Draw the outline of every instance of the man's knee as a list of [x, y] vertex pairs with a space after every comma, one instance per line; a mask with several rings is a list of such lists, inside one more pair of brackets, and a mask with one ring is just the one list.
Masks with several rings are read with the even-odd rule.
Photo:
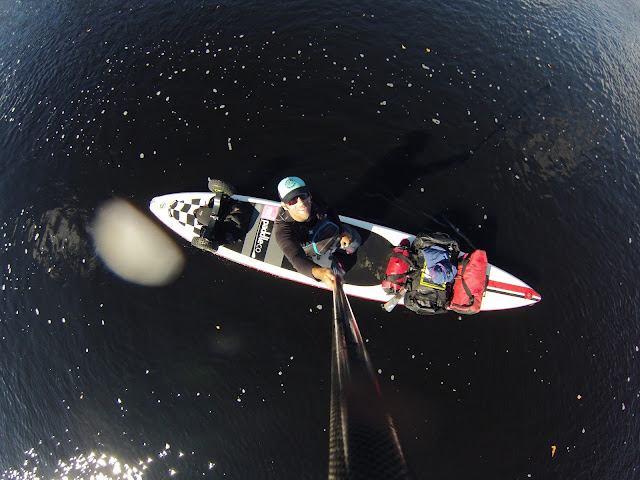
[[348, 253], [352, 253], [356, 251], [359, 247], [361, 243], [361, 237], [359, 233], [356, 228], [350, 225], [342, 224], [345, 230], [352, 238], [350, 244], [345, 249]]

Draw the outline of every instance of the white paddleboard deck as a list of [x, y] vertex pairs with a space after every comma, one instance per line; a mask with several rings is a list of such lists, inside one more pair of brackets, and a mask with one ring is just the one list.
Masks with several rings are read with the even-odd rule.
[[[294, 270], [272, 236], [273, 227], [280, 206], [279, 202], [234, 194], [234, 200], [248, 202], [255, 207], [248, 232], [243, 241], [219, 247], [215, 254], [231, 261], [296, 282], [327, 289], [325, 285]], [[359, 228], [363, 240], [358, 252], [358, 262], [345, 276], [344, 290], [347, 295], [383, 302], [387, 301], [393, 296], [384, 292], [381, 285], [392, 248], [405, 238], [412, 242], [416, 236], [407, 233], [349, 217], [340, 216], [341, 221]], [[182, 192], [153, 197], [148, 208], [165, 225], [188, 242], [200, 234], [201, 226], [196, 220], [195, 211], [198, 207], [206, 206], [213, 196], [212, 192]], [[531, 305], [540, 301], [541, 296], [525, 283], [507, 272], [489, 264], [488, 269], [489, 282], [482, 304], [481, 311], [508, 309]]]

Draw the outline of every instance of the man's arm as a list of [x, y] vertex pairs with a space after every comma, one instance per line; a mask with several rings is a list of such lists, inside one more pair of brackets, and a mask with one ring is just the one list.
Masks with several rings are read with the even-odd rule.
[[311, 270], [317, 266], [305, 253], [300, 244], [299, 240], [296, 238], [295, 233], [291, 227], [287, 222], [276, 222], [274, 229], [274, 234], [277, 242], [285, 256], [297, 271], [307, 276], [315, 278]]
[[285, 256], [297, 271], [316, 280], [321, 281], [331, 289], [335, 287], [335, 276], [330, 269], [321, 267], [316, 264], [306, 255], [294, 233], [292, 228], [284, 222], [278, 222], [275, 226], [274, 234], [276, 238], [276, 241], [282, 250]]

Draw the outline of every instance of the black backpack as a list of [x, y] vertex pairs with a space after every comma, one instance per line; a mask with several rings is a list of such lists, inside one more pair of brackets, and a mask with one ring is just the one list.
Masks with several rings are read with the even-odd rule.
[[[406, 308], [419, 314], [431, 315], [441, 313], [445, 313], [452, 297], [452, 284], [448, 283], [442, 284], [435, 284], [425, 272], [424, 267], [419, 270], [412, 271], [407, 280], [407, 291], [404, 297], [404, 304]], [[421, 259], [424, 266], [424, 259], [419, 250]]]
[[452, 282], [439, 285], [434, 283], [426, 272], [424, 256], [421, 249], [437, 245], [448, 251], [451, 259], [455, 262], [459, 254], [459, 249], [457, 241], [444, 234], [439, 233], [433, 234], [427, 234], [421, 233], [416, 237], [409, 251], [410, 255], [409, 268], [404, 283], [407, 290], [404, 297], [404, 304], [406, 308], [419, 314], [432, 315], [446, 312], [452, 297]]

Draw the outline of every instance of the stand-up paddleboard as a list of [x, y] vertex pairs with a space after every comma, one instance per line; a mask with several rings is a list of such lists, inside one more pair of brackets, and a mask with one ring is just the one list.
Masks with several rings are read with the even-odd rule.
[[[323, 283], [297, 272], [285, 257], [272, 235], [275, 220], [280, 206], [280, 202], [233, 194], [232, 199], [250, 203], [253, 207], [253, 214], [244, 240], [218, 247], [215, 254], [234, 262], [293, 281], [326, 289]], [[392, 248], [406, 238], [412, 243], [416, 236], [404, 232], [349, 217], [340, 216], [341, 221], [358, 228], [362, 241], [357, 253], [357, 263], [344, 277], [344, 291], [348, 295], [381, 302], [386, 302], [394, 296], [385, 292], [381, 286]], [[195, 209], [207, 205], [213, 196], [212, 192], [187, 192], [162, 195], [151, 199], [149, 207], [151, 212], [169, 228], [189, 242], [200, 233], [202, 226], [196, 220]], [[540, 301], [541, 296], [527, 284], [507, 272], [488, 264], [488, 285], [481, 306], [481, 311], [508, 309], [531, 305]]]

